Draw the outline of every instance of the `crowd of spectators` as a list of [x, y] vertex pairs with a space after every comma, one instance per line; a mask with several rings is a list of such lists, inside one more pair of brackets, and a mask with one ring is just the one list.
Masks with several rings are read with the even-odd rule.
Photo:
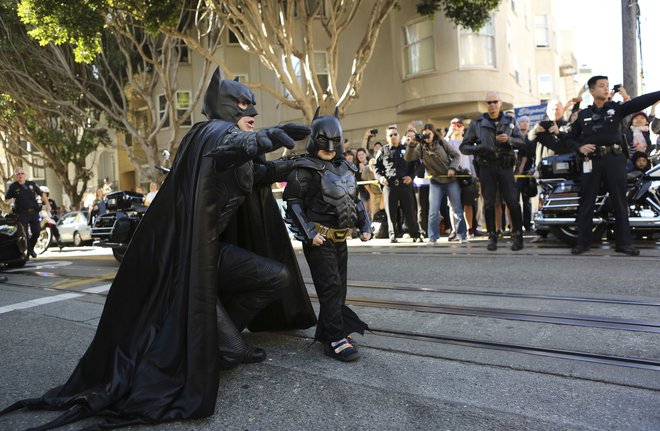
[[[483, 184], [479, 179], [479, 167], [474, 155], [463, 154], [459, 150], [470, 119], [455, 117], [447, 124], [424, 124], [420, 121], [411, 121], [404, 130], [395, 125], [388, 126], [382, 136], [379, 130], [371, 128], [365, 131], [360, 148], [352, 149], [345, 146], [345, 157], [357, 166], [360, 194], [368, 209], [376, 238], [389, 238], [392, 243], [404, 238], [435, 244], [443, 236], [450, 242], [460, 243], [475, 237], [486, 235], [486, 223], [484, 212]], [[515, 175], [515, 197], [520, 205], [522, 216], [522, 230], [534, 234], [533, 243], [545, 241], [549, 232], [533, 227], [533, 200], [537, 195], [536, 176], [537, 166], [541, 159], [557, 153], [575, 152], [574, 148], [567, 147], [559, 137], [569, 130], [579, 110], [585, 88], [581, 89], [578, 95], [564, 104], [555, 99], [548, 102], [544, 121], [532, 124], [528, 116], [517, 117], [514, 122], [524, 138], [524, 143], [514, 147], [515, 159], [511, 167]], [[632, 175], [638, 175], [660, 161], [660, 137], [652, 143], [652, 134], [660, 135], [660, 119], [655, 117], [656, 102], [647, 113], [639, 111], [625, 120], [624, 131], [629, 148], [628, 172]], [[495, 201], [497, 237], [511, 236], [511, 214], [498, 188]], [[626, 90], [620, 87], [618, 99], [629, 100]], [[514, 109], [505, 112], [515, 118]]]

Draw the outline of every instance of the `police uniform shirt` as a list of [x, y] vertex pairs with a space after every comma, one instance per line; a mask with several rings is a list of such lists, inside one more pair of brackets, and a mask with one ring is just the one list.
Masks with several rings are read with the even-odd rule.
[[35, 183], [31, 181], [26, 181], [22, 185], [17, 182], [11, 184], [5, 196], [5, 200], [11, 199], [15, 199], [14, 204], [17, 211], [25, 211], [31, 209], [38, 210], [38, 203], [36, 197], [40, 190], [39, 186]]
[[578, 117], [567, 135], [575, 149], [586, 144], [591, 144], [611, 146], [615, 144], [623, 145], [623, 140], [622, 127], [621, 123], [623, 118], [633, 113], [640, 111], [656, 102], [660, 99], [660, 92], [653, 92], [632, 99], [624, 103], [619, 103], [611, 101], [606, 102], [601, 108], [591, 105], [579, 112]]
[[404, 155], [406, 148], [405, 144], [401, 144], [397, 147], [393, 147], [392, 145], [387, 145], [382, 148], [377, 158], [376, 165], [380, 161], [383, 169], [380, 174], [389, 180], [396, 179], [402, 180], [404, 176], [414, 177], [415, 173], [415, 164], [404, 159]]

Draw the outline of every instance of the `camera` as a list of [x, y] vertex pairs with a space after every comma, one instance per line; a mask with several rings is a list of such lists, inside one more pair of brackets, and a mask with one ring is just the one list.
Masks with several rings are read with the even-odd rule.
[[415, 133], [415, 135], [414, 136], [416, 141], [421, 142], [425, 142], [425, 138], [424, 134], [420, 133]]
[[618, 93], [622, 85], [623, 84], [616, 84], [615, 86], [614, 84], [613, 91], [614, 93]]
[[372, 136], [376, 136], [378, 133], [378, 129], [374, 128], [375, 129], [370, 129], [370, 131], [369, 131]]
[[548, 131], [554, 124], [554, 122], [550, 120], [543, 120], [545, 121], [540, 121], [539, 124], [545, 131]]

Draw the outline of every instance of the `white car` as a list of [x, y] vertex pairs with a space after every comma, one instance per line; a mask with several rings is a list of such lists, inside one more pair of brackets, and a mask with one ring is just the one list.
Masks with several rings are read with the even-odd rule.
[[75, 246], [80, 246], [86, 243], [91, 243], [92, 239], [91, 234], [91, 225], [89, 227], [87, 215], [81, 211], [73, 211], [62, 215], [57, 224], [61, 239], [62, 244], [71, 244]]

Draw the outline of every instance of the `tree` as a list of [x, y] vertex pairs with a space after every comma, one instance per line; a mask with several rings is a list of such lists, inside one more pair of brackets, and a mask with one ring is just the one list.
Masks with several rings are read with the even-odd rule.
[[[99, 126], [100, 114], [89, 106], [53, 59], [52, 50], [58, 50], [63, 57], [69, 55], [70, 61], [79, 74], [85, 69], [92, 69], [89, 65], [75, 63], [68, 47], [39, 47], [33, 39], [27, 36], [24, 27], [13, 13], [11, 2], [1, 2], [0, 8], [0, 130], [3, 139], [2, 143], [10, 166], [30, 165], [36, 168], [51, 168], [74, 205], [78, 204], [91, 176], [91, 168], [85, 160], [100, 145], [108, 145], [110, 141], [106, 129]], [[5, 182], [12, 172], [1, 172]]]
[[[73, 45], [77, 60], [92, 63], [95, 80], [82, 82], [74, 67], [69, 67], [68, 79], [77, 85], [77, 89], [95, 108], [103, 111], [106, 120], [126, 137], [116, 141], [127, 153], [139, 177], [143, 176], [150, 181], [160, 181], [163, 174], [154, 167], [161, 163], [160, 154], [165, 149], [172, 152], [178, 141], [179, 130], [190, 123], [190, 116], [201, 97], [212, 63], [206, 60], [201, 69], [197, 87], [192, 92], [178, 93], [179, 80], [177, 76], [182, 57], [187, 55], [188, 48], [182, 40], [167, 33], [158, 31], [160, 27], [172, 28], [192, 39], [206, 50], [215, 51], [220, 42], [219, 26], [214, 17], [205, 15], [199, 7], [204, 2], [194, 0], [153, 2], [149, 1], [126, 1], [122, 2], [95, 0], [61, 2], [57, 0], [21, 0], [20, 17], [32, 27], [30, 34], [42, 43]], [[57, 56], [63, 68], [69, 65], [68, 59]], [[166, 143], [159, 139], [166, 129], [168, 136]]]
[[[342, 116], [351, 101], [359, 96], [365, 69], [372, 55], [381, 27], [397, 4], [396, 0], [347, 0], [334, 2], [326, 0], [266, 0], [256, 1], [234, 0], [183, 1], [190, 11], [200, 18], [198, 22], [215, 22], [219, 19], [236, 37], [243, 49], [257, 56], [264, 65], [273, 71], [287, 92], [286, 96], [276, 89], [260, 84], [250, 86], [262, 88], [285, 105], [298, 110], [310, 121], [317, 106], [321, 106], [323, 112], [329, 112], [337, 105]], [[113, 1], [109, 0], [73, 0], [66, 2], [55, 0], [22, 0], [21, 18], [34, 27], [32, 34], [43, 42], [73, 43], [81, 59], [89, 59], [101, 51], [98, 33], [118, 13], [128, 14], [141, 21], [147, 31], [155, 31], [184, 40], [210, 62], [217, 62], [212, 48], [176, 23], [175, 5], [180, 3], [173, 0], [154, 2], [146, 0]], [[441, 11], [456, 24], [478, 29], [486, 22], [491, 12], [502, 0], [423, 0], [416, 4], [418, 13], [429, 16]], [[364, 26], [364, 34], [349, 66], [339, 63], [339, 49], [342, 33], [352, 25]], [[327, 53], [327, 84], [320, 79], [313, 53], [320, 47]], [[357, 11], [370, 6], [368, 23], [354, 23]], [[313, 31], [317, 21], [321, 24], [326, 36], [322, 44], [316, 42]], [[346, 83], [339, 83], [339, 76], [348, 76]], [[222, 65], [226, 75], [232, 75], [229, 69]], [[349, 73], [339, 73], [344, 66]], [[81, 20], [85, 20], [83, 25], [76, 24]]]

